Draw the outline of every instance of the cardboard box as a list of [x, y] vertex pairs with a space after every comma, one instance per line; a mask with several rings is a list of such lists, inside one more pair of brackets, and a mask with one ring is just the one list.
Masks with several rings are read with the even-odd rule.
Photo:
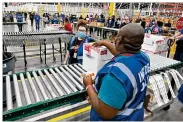
[[92, 22], [88, 25], [93, 26], [97, 26], [97, 22]]
[[95, 74], [95, 76], [97, 72], [108, 62], [113, 58], [113, 56], [107, 48], [103, 46], [101, 47], [94, 47], [93, 48], [92, 43], [86, 43], [85, 45], [84, 43], [83, 50], [83, 68], [89, 72], [91, 72]]
[[156, 52], [152, 52], [147, 50], [142, 50], [144, 49], [140, 50], [146, 53], [159, 55], [165, 57], [167, 57], [168, 51], [167, 50], [165, 51]]
[[152, 52], [154, 54], [161, 52], [164, 52], [168, 50], [167, 40], [164, 39], [164, 36], [160, 36], [148, 34], [145, 34], [144, 41], [144, 43], [142, 45], [142, 50], [149, 51], [147, 52]]
[[97, 27], [104, 27], [104, 23], [97, 22]]

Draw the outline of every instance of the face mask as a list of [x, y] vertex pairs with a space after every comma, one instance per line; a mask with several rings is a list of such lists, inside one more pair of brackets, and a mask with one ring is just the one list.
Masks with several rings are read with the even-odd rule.
[[86, 37], [86, 33], [82, 32], [78, 32], [77, 35], [79, 37], [82, 39], [84, 39]]

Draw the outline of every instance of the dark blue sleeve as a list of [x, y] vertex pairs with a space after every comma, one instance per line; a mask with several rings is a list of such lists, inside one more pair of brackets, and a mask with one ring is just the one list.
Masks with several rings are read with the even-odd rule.
[[95, 40], [93, 38], [89, 37], [88, 38], [88, 42], [90, 43], [91, 42], [95, 42]]
[[70, 42], [70, 48], [74, 45], [74, 41], [75, 42], [77, 37], [73, 37]]
[[182, 34], [183, 34], [183, 29], [179, 32]]

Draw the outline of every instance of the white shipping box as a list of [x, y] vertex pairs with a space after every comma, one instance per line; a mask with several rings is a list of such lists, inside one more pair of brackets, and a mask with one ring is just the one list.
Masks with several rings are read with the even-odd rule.
[[95, 76], [97, 72], [108, 62], [113, 58], [113, 56], [107, 48], [103, 46], [101, 47], [94, 47], [93, 48], [92, 43], [85, 43], [83, 47], [83, 67], [86, 71], [94, 73]]
[[141, 49], [143, 50], [140, 50], [146, 53], [159, 55], [165, 57], [167, 57], [168, 51], [163, 51], [157, 52], [153, 52]]
[[164, 36], [160, 36], [148, 34], [145, 34], [144, 41], [144, 43], [142, 45], [142, 50], [149, 52], [153, 52], [151, 53], [156, 54], [160, 52], [166, 52], [168, 49], [167, 40], [164, 39]]

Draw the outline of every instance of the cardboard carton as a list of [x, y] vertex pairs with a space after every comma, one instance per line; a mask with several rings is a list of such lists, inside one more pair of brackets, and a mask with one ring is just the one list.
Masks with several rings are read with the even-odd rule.
[[97, 27], [104, 27], [104, 23], [97, 22]]
[[160, 36], [148, 34], [145, 34], [144, 41], [144, 43], [142, 45], [142, 49], [143, 51], [155, 54], [159, 54], [161, 52], [167, 52], [168, 50], [167, 40], [163, 38], [165, 37], [164, 36]]
[[92, 43], [86, 43], [85, 45], [84, 43], [83, 50], [83, 68], [88, 71], [94, 73], [96, 75], [97, 72], [108, 62], [113, 58], [113, 56], [107, 48], [103, 46], [101, 47], [94, 47], [93, 48]]

